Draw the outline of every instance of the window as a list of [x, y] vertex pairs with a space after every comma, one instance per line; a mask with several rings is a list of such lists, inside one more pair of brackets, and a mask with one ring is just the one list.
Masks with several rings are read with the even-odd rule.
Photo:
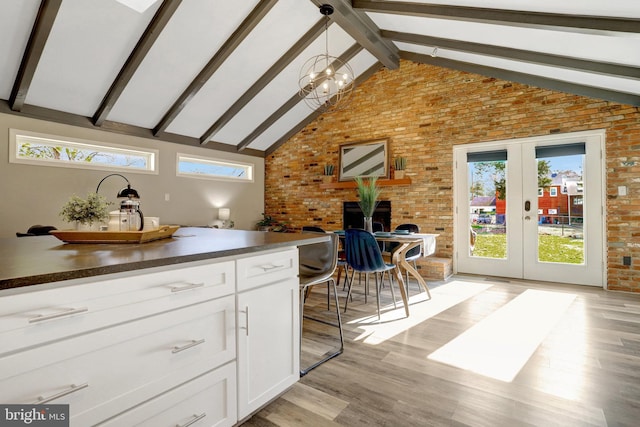
[[543, 188], [538, 188], [538, 197], [542, 197], [543, 195]]
[[253, 182], [253, 174], [254, 164], [236, 162], [227, 160], [222, 160], [203, 157], [178, 153], [177, 156], [177, 176], [195, 178]]
[[130, 172], [149, 173], [157, 174], [158, 150], [136, 148], [101, 142], [88, 141], [66, 137], [41, 134], [33, 132], [10, 129], [10, 162], [46, 166]]
[[550, 196], [553, 197], [557, 197], [558, 194], [557, 191], [558, 190], [557, 187], [551, 187], [550, 190]]

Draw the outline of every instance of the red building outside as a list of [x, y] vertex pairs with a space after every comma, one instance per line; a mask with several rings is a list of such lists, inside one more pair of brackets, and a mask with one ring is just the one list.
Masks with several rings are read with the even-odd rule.
[[[572, 173], [565, 174], [552, 174], [552, 184], [547, 188], [538, 188], [538, 222], [550, 224], [580, 224], [583, 220], [583, 184], [580, 177]], [[500, 223], [500, 218], [506, 218], [506, 200], [502, 200], [497, 197], [495, 202], [497, 222]]]

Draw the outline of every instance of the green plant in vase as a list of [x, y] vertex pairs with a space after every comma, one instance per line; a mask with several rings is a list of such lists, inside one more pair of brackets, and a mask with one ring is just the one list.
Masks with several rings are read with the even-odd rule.
[[378, 198], [381, 193], [381, 189], [376, 185], [377, 177], [372, 177], [365, 181], [366, 180], [359, 176], [354, 178], [359, 199], [359, 205], [363, 213], [365, 229], [371, 232], [373, 231], [372, 222], [372, 218], [378, 203]]

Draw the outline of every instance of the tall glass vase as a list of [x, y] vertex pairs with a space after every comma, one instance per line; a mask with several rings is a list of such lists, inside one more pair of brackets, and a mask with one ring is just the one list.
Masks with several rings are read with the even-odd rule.
[[369, 233], [373, 233], [373, 218], [371, 217], [364, 217], [364, 228], [365, 230], [371, 232]]

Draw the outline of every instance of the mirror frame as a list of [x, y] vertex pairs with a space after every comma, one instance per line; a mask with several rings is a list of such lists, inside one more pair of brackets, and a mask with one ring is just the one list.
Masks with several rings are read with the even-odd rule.
[[368, 177], [389, 178], [389, 154], [388, 139], [373, 140], [341, 145], [339, 155], [339, 181], [351, 181], [357, 176]]

